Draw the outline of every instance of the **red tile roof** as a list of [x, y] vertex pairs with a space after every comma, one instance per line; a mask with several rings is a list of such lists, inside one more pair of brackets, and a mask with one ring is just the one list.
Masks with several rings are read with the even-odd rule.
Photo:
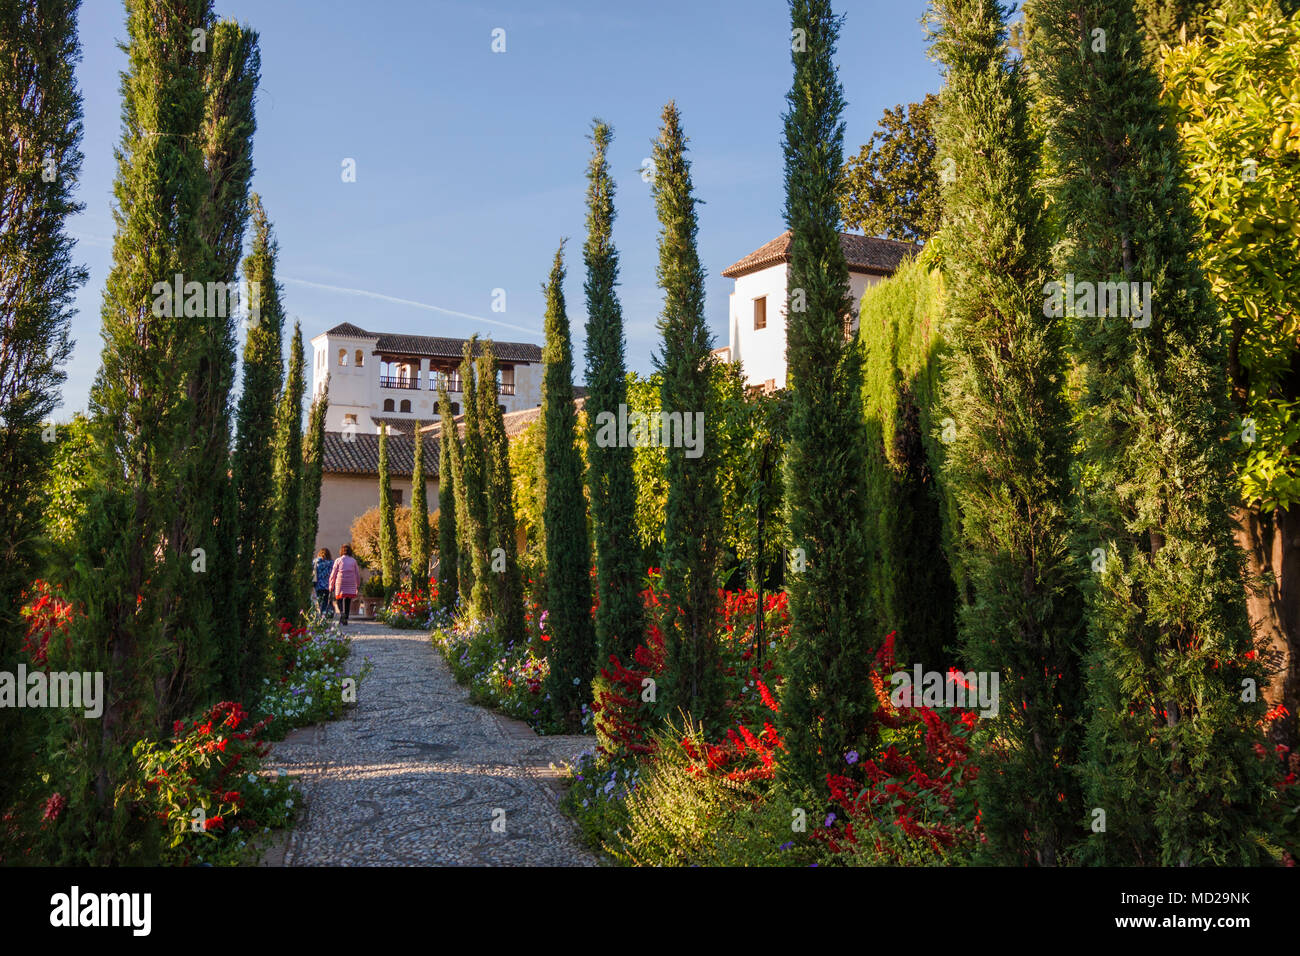
[[[911, 243], [845, 233], [840, 233], [840, 239], [850, 272], [884, 275], [891, 275], [905, 259], [918, 252], [921, 247]], [[728, 278], [737, 278], [788, 260], [791, 234], [789, 230], [722, 271], [721, 275]]]

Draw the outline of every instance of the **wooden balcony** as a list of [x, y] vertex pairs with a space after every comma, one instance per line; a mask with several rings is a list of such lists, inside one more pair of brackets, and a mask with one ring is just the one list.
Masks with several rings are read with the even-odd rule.
[[382, 388], [405, 389], [417, 390], [421, 387], [417, 378], [384, 375], [380, 375], [380, 385]]

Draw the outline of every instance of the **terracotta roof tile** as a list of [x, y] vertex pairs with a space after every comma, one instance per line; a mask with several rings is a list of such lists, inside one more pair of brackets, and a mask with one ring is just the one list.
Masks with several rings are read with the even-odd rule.
[[[325, 473], [365, 475], [378, 475], [378, 455], [379, 435], [361, 432], [345, 433], [327, 431], [324, 436], [322, 466]], [[410, 476], [414, 467], [414, 443], [410, 436], [390, 434], [388, 444], [390, 471], [395, 476]], [[427, 436], [424, 442], [424, 472], [427, 477], [434, 478], [438, 477], [439, 447], [437, 437]]]
[[[375, 351], [384, 352], [461, 359], [467, 339], [399, 334], [380, 332], [368, 332], [350, 323], [343, 323], [328, 330], [325, 334], [376, 339]], [[503, 362], [520, 362], [541, 363], [541, 347], [532, 343], [502, 342], [493, 340], [499, 360]], [[480, 340], [474, 355], [481, 354], [482, 340]]]
[[[851, 272], [888, 275], [893, 273], [904, 260], [920, 250], [920, 246], [910, 243], [845, 233], [840, 233], [840, 241]], [[721, 275], [728, 278], [736, 278], [788, 260], [791, 232], [787, 231], [722, 271]]]

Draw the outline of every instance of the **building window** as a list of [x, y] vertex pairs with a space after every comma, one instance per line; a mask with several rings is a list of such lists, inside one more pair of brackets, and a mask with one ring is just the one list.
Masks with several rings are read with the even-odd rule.
[[364, 357], [363, 350], [357, 349], [355, 352], [355, 363], [357, 367], [363, 367], [364, 363]]
[[501, 413], [505, 414], [507, 410], [506, 406], [503, 404], [498, 406]]
[[395, 404], [393, 399], [385, 399], [383, 407], [383, 411], [387, 412], [391, 412], [395, 411]]
[[394, 505], [399, 507], [403, 505], [403, 489], [392, 489], [393, 501]]
[[405, 413], [411, 413], [411, 404], [410, 400], [402, 400], [400, 404], [400, 412]]
[[766, 329], [766, 297], [759, 297], [754, 300], [754, 330]]
[[357, 425], [357, 414], [344, 414], [344, 425]]
[[453, 417], [459, 414], [460, 410], [460, 406], [459, 403], [451, 402], [449, 404], [451, 414]]
[[500, 394], [505, 395], [515, 395], [515, 370], [513, 366], [504, 366], [498, 369], [498, 389]]
[[338, 356], [338, 365], [341, 367], [347, 367], [347, 349], [339, 349]]

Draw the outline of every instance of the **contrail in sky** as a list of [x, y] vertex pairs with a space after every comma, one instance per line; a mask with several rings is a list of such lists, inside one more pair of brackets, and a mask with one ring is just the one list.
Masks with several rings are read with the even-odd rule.
[[387, 302], [404, 305], [494, 325], [526, 333], [534, 337], [542, 337], [543, 333], [539, 330], [516, 325], [498, 320], [448, 309], [438, 306], [407, 299], [400, 298], [365, 290], [341, 287], [294, 278], [282, 277], [282, 282], [370, 298]]

